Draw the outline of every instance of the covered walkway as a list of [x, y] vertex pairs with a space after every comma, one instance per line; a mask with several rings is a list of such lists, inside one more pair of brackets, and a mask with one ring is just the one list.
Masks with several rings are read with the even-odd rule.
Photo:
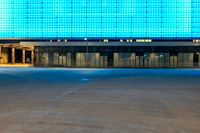
[[21, 67], [28, 66], [33, 66], [34, 62], [34, 47], [32, 46], [23, 46], [19, 44], [15, 43], [17, 44], [0, 44], [0, 68], [1, 66], [5, 67], [3, 66], [10, 67], [8, 66], [15, 67], [19, 67], [23, 66]]

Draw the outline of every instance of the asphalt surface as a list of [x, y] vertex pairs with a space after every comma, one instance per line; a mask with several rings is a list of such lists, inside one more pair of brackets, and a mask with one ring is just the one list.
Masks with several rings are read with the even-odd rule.
[[0, 133], [200, 133], [200, 69], [72, 69], [18, 68], [0, 68]]

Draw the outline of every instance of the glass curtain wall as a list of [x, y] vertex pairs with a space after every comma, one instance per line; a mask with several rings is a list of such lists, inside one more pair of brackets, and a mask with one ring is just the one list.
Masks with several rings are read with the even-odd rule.
[[35, 66], [54, 67], [76, 67], [85, 68], [89, 67], [96, 68], [105, 68], [109, 67], [124, 68], [147, 67], [154, 68], [152, 67], [161, 68], [165, 68], [172, 67], [176, 68], [193, 67], [200, 67], [200, 58], [199, 51], [200, 53], [200, 48], [192, 48], [186, 47], [188, 48], [176, 47], [171, 47], [165, 48], [164, 52], [162, 47], [152, 48], [154, 47], [145, 48], [147, 47], [87, 47], [61, 47], [63, 46], [58, 47], [54, 46], [55, 47], [45, 47], [35, 47]]

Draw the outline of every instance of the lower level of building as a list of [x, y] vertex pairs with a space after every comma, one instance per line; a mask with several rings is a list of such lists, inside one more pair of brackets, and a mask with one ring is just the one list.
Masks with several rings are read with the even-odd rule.
[[1, 59], [0, 64], [14, 64], [18, 63], [27, 64], [31, 64], [37, 67], [53, 67], [86, 68], [192, 68], [192, 67], [196, 68], [200, 67], [200, 47], [199, 43], [185, 42], [171, 42], [139, 43], [114, 43], [106, 42], [108, 43], [100, 42], [99, 43], [93, 42], [43, 42], [22, 42], [18, 48], [12, 46], [14, 45], [8, 45], [11, 46], [6, 48], [7, 44], [1, 45]]
[[0, 44], [0, 66], [6, 67], [7, 66], [33, 66], [34, 62], [34, 47], [32, 46], [23, 46], [18, 43], [12, 43], [10, 44]]

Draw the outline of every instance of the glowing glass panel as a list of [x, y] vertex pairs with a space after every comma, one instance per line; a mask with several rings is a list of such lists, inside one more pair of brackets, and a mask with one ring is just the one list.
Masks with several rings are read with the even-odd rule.
[[200, 0], [0, 0], [0, 38], [86, 38], [138, 38], [196, 38], [200, 37]]

